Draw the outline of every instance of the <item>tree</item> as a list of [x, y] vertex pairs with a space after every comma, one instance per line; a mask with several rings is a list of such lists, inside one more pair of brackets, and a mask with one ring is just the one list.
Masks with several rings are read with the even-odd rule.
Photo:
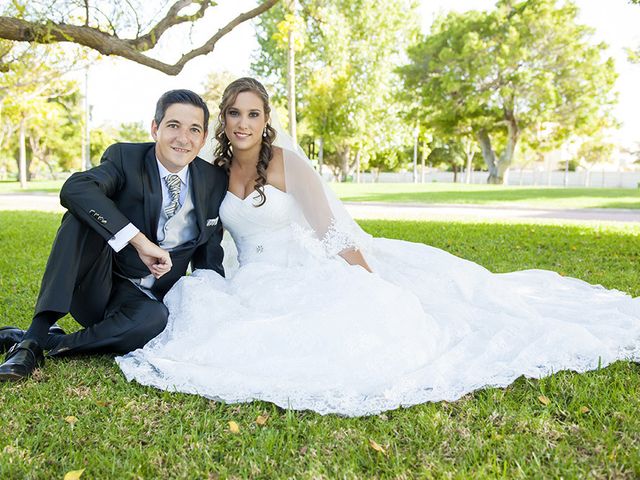
[[[635, 49], [629, 48], [626, 49], [627, 54], [629, 62], [637, 64], [640, 64], [640, 47], [636, 47]], [[640, 0], [628, 0], [633, 4], [640, 5]]]
[[[444, 165], [454, 173], [454, 183], [458, 181], [458, 173], [466, 167], [469, 173], [475, 164], [477, 164], [476, 153], [472, 143], [468, 137], [461, 136], [443, 137], [436, 136], [428, 144], [430, 152], [427, 158], [428, 162], [432, 165]], [[468, 179], [470, 182], [470, 175]]]
[[3, 42], [2, 60], [7, 68], [0, 75], [0, 110], [2, 121], [0, 128], [0, 147], [17, 161], [20, 182], [23, 189], [32, 174], [32, 169], [39, 163], [46, 165], [52, 173], [59, 163], [67, 164], [73, 161], [80, 149], [79, 133], [81, 126], [78, 89], [77, 84], [64, 79], [63, 75], [74, 66], [77, 58], [69, 60], [59, 46], [36, 46]]
[[448, 134], [457, 129], [472, 132], [479, 144], [490, 173], [489, 183], [502, 183], [506, 171], [513, 161], [518, 142], [538, 125], [545, 124], [548, 145], [561, 143], [573, 135], [579, 135], [593, 129], [592, 120], [611, 116], [610, 109], [617, 99], [612, 90], [616, 76], [612, 58], [603, 58], [604, 44], [594, 45], [590, 39], [594, 30], [576, 23], [577, 7], [569, 1], [560, 3], [556, 0], [499, 0], [493, 12], [450, 13], [434, 22], [431, 33], [409, 50], [410, 63], [400, 70], [407, 88], [418, 91], [420, 110], [430, 124]]
[[[154, 48], [167, 31], [181, 24], [194, 26], [217, 3], [209, 0], [176, 0], [170, 6], [167, 0], [147, 6], [140, 0], [96, 0], [92, 2], [72, 0], [51, 0], [47, 2], [36, 2], [15, 0], [11, 3], [14, 8], [0, 16], [0, 38], [12, 41], [46, 44], [70, 42], [92, 49], [104, 55], [116, 55], [171, 75], [178, 75], [187, 63], [194, 58], [212, 52], [217, 42], [240, 24], [261, 14], [276, 4], [278, 0], [265, 0], [252, 10], [240, 14], [212, 35], [199, 46], [182, 54], [179, 60], [173, 64], [163, 62], [144, 53]], [[1, 64], [0, 69], [7, 68], [5, 64]]]
[[90, 132], [90, 157], [91, 163], [94, 167], [99, 164], [103, 153], [110, 145], [116, 142], [116, 140], [110, 128], [92, 128]]
[[[400, 108], [394, 99], [399, 83], [394, 67], [404, 50], [417, 36], [416, 4], [409, 0], [393, 0], [382, 2], [371, 0], [308, 0], [299, 2], [301, 13], [298, 18], [304, 21], [297, 31], [300, 35], [295, 57], [296, 83], [296, 102], [299, 106], [299, 120], [319, 142], [319, 159], [323, 165], [333, 163], [343, 180], [360, 165], [364, 165], [372, 151], [405, 141], [413, 127], [407, 128], [398, 113]], [[287, 53], [282, 22], [286, 19], [287, 11], [285, 6], [278, 6], [259, 18], [258, 41], [261, 47], [260, 55], [252, 67], [257, 74], [272, 79], [275, 89], [275, 101], [283, 99], [286, 94]], [[324, 155], [325, 151], [335, 151], [336, 155]]]
[[140, 143], [153, 141], [150, 135], [150, 127], [145, 127], [142, 122], [131, 122], [127, 123], [121, 123], [115, 136], [115, 141], [122, 142]]
[[581, 166], [586, 170], [585, 182], [585, 186], [590, 186], [591, 171], [597, 164], [608, 163], [615, 149], [615, 145], [608, 141], [601, 135], [597, 135], [597, 136], [586, 139], [580, 146], [577, 153], [577, 156]]
[[90, 157], [92, 166], [98, 165], [103, 154], [107, 147], [116, 142], [126, 142], [139, 143], [152, 141], [149, 128], [144, 126], [142, 122], [130, 122], [121, 124], [116, 128], [107, 125], [97, 128], [92, 128], [90, 134]]
[[220, 72], [211, 72], [207, 77], [204, 83], [204, 90], [201, 97], [206, 101], [211, 111], [212, 118], [217, 117], [218, 107], [221, 101], [224, 90], [229, 84], [237, 78], [237, 76], [227, 71]]

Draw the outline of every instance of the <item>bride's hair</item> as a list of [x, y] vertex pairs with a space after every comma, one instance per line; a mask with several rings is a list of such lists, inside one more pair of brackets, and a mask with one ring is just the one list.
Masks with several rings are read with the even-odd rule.
[[[230, 141], [226, 135], [224, 121], [227, 109], [235, 103], [238, 94], [244, 92], [252, 92], [259, 96], [263, 102], [265, 117], [269, 119], [271, 110], [268, 93], [262, 84], [255, 79], [248, 77], [243, 77], [232, 82], [225, 88], [219, 108], [218, 121], [215, 130], [215, 137], [217, 144], [214, 154], [214, 163], [225, 168], [228, 174], [232, 161], [233, 155]], [[260, 196], [260, 201], [256, 206], [262, 206], [266, 201], [266, 196], [264, 190], [267, 180], [267, 168], [273, 156], [273, 143], [276, 137], [276, 131], [268, 121], [265, 128], [266, 136], [261, 134], [262, 142], [257, 165], [257, 176], [254, 187]]]

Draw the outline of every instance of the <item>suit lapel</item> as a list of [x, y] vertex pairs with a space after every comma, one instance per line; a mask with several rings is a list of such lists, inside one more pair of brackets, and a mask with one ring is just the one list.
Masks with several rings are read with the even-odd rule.
[[200, 239], [205, 230], [205, 219], [207, 212], [207, 186], [204, 182], [206, 177], [202, 173], [196, 159], [189, 166], [189, 174], [192, 191], [192, 195], [199, 231], [198, 239]]
[[160, 182], [161, 181], [158, 169], [155, 153], [155, 144], [150, 148], [145, 157], [143, 176], [144, 199], [145, 221], [145, 225], [148, 237], [155, 243], [157, 242], [157, 229], [159, 220], [160, 210], [162, 206], [162, 190]]

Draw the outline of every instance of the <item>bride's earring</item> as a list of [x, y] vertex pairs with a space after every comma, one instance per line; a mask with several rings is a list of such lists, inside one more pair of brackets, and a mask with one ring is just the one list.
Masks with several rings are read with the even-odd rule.
[[266, 138], [267, 136], [267, 128], [265, 127], [264, 131], [263, 129], [263, 135], [262, 133], [263, 138]]

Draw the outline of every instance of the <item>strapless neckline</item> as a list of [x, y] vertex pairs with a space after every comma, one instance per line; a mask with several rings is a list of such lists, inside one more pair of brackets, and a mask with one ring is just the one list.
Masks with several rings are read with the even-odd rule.
[[[244, 202], [248, 199], [250, 198], [254, 198], [253, 194], [257, 193], [257, 190], [254, 190], [247, 195], [246, 197], [242, 198], [238, 196], [229, 190], [227, 190], [227, 194], [230, 194], [230, 196], [240, 201], [240, 202]], [[265, 184], [264, 188], [270, 187], [274, 190], [281, 193], [286, 195], [287, 193], [274, 186], [270, 184]]]

